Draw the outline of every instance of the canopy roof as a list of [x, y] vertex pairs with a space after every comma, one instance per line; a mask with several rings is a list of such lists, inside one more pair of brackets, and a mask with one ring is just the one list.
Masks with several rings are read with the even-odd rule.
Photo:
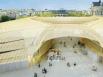
[[[1, 58], [0, 61], [3, 62], [8, 60], [8, 62], [12, 60], [12, 61], [17, 60], [18, 60], [18, 58], [17, 56], [14, 60], [14, 57], [17, 55], [22, 57], [19, 57], [19, 60], [26, 60], [27, 58], [27, 56], [33, 56], [33, 55], [43, 43], [44, 42], [48, 40], [61, 37], [65, 37], [69, 36], [74, 37], [82, 37], [97, 41], [99, 42], [102, 47], [103, 47], [103, 21], [102, 23], [103, 18], [101, 17], [31, 17], [29, 18], [25, 18], [12, 21], [1, 23], [0, 24], [0, 52], [3, 54], [0, 54]], [[11, 52], [13, 55], [12, 54], [10, 58], [10, 56]], [[4, 53], [7, 52], [9, 53]], [[8, 59], [9, 57], [9, 61]], [[7, 57], [4, 57], [5, 56]]]

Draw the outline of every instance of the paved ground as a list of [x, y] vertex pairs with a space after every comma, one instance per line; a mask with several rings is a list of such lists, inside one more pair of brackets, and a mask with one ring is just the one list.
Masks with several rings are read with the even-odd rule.
[[[38, 77], [103, 77], [103, 65], [100, 64], [95, 62], [96, 61], [93, 61], [91, 57], [87, 56], [77, 52], [78, 53], [74, 53], [75, 49], [76, 51], [78, 47], [78, 45], [76, 49], [74, 48], [71, 47], [73, 46], [64, 47], [61, 45], [58, 46], [57, 44], [56, 47], [57, 49], [58, 47], [61, 52], [60, 55], [61, 53], [60, 57], [62, 58], [66, 57], [65, 58], [64, 60], [60, 60], [60, 58], [57, 59], [57, 55], [54, 54], [54, 58], [55, 56], [54, 60], [51, 61], [49, 60], [46, 61], [41, 63], [41, 67], [39, 69], [39, 67], [35, 65], [33, 68], [29, 68], [20, 70], [18, 70], [11, 72], [4, 73], [0, 74], [0, 77], [34, 77], [34, 73], [37, 73]], [[97, 68], [97, 71], [92, 71], [92, 67], [94, 64]], [[47, 69], [47, 73], [45, 74], [42, 73], [42, 69], [45, 68]], [[71, 63], [70, 64], [70, 67], [67, 66], [67, 62]], [[49, 66], [49, 63], [53, 64], [51, 65], [53, 66]], [[49, 53], [49, 57], [53, 54], [51, 53], [50, 55]], [[76, 63], [76, 66], [74, 66], [74, 63]]]

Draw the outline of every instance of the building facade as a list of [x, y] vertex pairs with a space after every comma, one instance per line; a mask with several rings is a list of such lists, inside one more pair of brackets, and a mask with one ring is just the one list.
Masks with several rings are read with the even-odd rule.
[[102, 0], [97, 1], [99, 2], [92, 2], [91, 11], [91, 15], [102, 16], [103, 14], [103, 2], [100, 1]]

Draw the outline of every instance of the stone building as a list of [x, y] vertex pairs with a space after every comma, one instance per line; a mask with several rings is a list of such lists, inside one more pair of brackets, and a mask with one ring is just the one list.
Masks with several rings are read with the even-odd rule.
[[97, 2], [92, 2], [91, 11], [91, 13], [92, 15], [101, 16], [103, 15], [103, 2], [100, 0]]

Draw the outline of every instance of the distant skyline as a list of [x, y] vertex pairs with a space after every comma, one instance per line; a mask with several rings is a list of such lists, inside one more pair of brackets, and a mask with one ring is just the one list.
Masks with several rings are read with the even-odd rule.
[[61, 8], [69, 10], [73, 9], [80, 10], [86, 10], [90, 9], [90, 7], [92, 3], [92, 2], [96, 1], [100, 1], [98, 0], [0, 0], [0, 8], [3, 9], [15, 9], [13, 8], [20, 9], [24, 9], [25, 7], [25, 9], [29, 8], [38, 9], [36, 10], [50, 9], [61, 9]]

